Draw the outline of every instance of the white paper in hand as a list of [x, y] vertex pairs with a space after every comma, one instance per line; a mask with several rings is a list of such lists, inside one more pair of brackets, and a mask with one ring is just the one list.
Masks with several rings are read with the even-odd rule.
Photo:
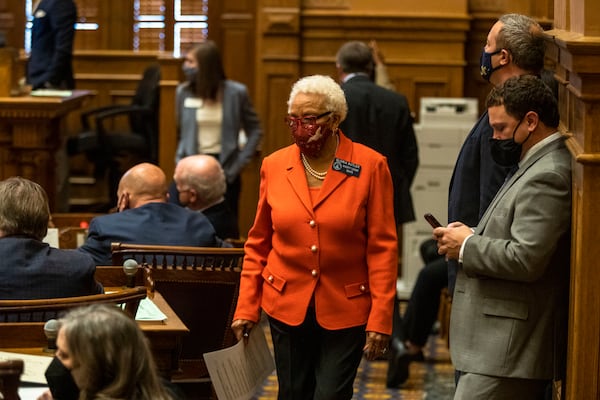
[[204, 354], [204, 359], [216, 393], [219, 400], [250, 400], [262, 384], [275, 368], [273, 357], [270, 352], [262, 328], [258, 325], [251, 331], [247, 346], [241, 340], [234, 346], [221, 350]]

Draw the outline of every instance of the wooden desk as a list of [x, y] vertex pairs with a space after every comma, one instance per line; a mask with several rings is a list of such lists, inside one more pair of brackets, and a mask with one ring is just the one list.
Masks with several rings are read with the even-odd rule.
[[181, 348], [181, 340], [183, 336], [189, 334], [189, 330], [158, 291], [154, 293], [152, 300], [167, 317], [166, 323], [160, 322], [152, 323], [146, 322], [138, 324], [149, 340], [151, 349], [158, 369], [163, 376], [170, 379], [173, 374], [179, 370], [179, 360]]
[[[183, 323], [160, 294], [156, 291], [152, 300], [167, 317], [167, 322], [146, 322], [138, 324], [149, 340], [150, 347], [159, 371], [161, 375], [168, 379], [179, 369], [179, 358], [182, 336], [188, 334], [189, 330]], [[0, 351], [40, 355], [54, 356], [54, 351], [49, 352], [44, 350], [47, 340], [44, 334], [42, 321], [31, 323], [3, 323], [0, 338]]]
[[38, 183], [47, 191], [51, 210], [56, 210], [57, 202], [57, 185], [63, 182], [57, 182], [57, 169], [56, 156], [57, 150], [61, 147], [65, 116], [70, 112], [81, 108], [84, 100], [92, 96], [93, 92], [82, 90], [75, 90], [70, 97], [38, 97], [34, 96], [0, 97], [0, 179], [5, 179], [11, 176], [18, 175]]

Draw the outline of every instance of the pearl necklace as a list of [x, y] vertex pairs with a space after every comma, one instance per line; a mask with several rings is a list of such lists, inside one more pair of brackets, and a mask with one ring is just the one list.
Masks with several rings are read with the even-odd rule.
[[[303, 165], [305, 169], [310, 175], [319, 180], [324, 180], [327, 174], [328, 170], [327, 170], [323, 172], [319, 172], [312, 168], [305, 156], [301, 151], [301, 158]], [[339, 137], [340, 136], [336, 135], [336, 152], [339, 145]]]
[[315, 178], [319, 180], [324, 180], [326, 176], [328, 171], [327, 170], [323, 172], [319, 172], [312, 168], [308, 162], [308, 161], [303, 153], [301, 153], [301, 157], [304, 167], [309, 174]]

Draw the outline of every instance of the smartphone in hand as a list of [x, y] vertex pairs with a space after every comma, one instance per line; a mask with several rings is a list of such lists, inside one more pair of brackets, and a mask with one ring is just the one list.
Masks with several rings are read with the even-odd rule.
[[433, 228], [441, 227], [442, 225], [431, 213], [427, 213], [423, 216], [432, 227]]

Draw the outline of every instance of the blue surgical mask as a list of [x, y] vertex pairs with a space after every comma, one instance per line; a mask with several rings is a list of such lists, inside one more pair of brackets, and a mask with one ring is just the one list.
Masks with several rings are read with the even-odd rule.
[[487, 53], [483, 48], [480, 58], [480, 73], [483, 79], [489, 82], [491, 77], [492, 73], [498, 69], [503, 67], [505, 65], [499, 65], [496, 67], [492, 67], [492, 56], [500, 53], [503, 49], [496, 50], [495, 52]]

